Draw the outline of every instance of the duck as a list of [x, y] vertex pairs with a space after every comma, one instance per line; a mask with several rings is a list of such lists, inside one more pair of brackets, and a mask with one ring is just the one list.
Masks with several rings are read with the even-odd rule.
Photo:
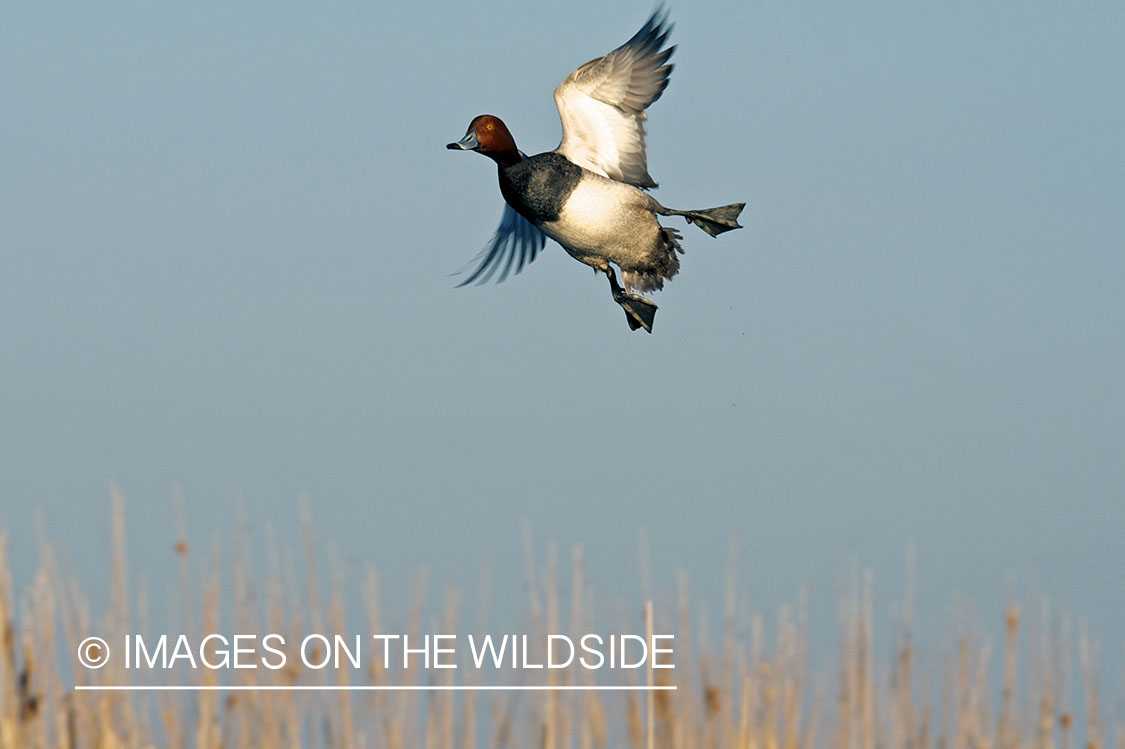
[[612, 299], [623, 309], [630, 329], [651, 333], [658, 305], [640, 294], [658, 291], [679, 272], [682, 235], [678, 229], [660, 224], [658, 217], [681, 217], [713, 237], [741, 227], [737, 220], [746, 203], [735, 203], [703, 210], [678, 210], [664, 207], [648, 191], [658, 186], [647, 170], [646, 110], [665, 93], [674, 66], [668, 62], [677, 47], [666, 45], [672, 28], [666, 9], [657, 9], [630, 39], [614, 50], [575, 69], [556, 88], [553, 95], [562, 125], [562, 138], [556, 149], [530, 156], [519, 150], [507, 125], [494, 114], [474, 116], [461, 140], [447, 144], [449, 150], [474, 151], [491, 159], [497, 166], [500, 191], [505, 203], [497, 233], [469, 266], [475, 266], [458, 286], [506, 280], [514, 266], [517, 275], [541, 253], [548, 238], [558, 243], [570, 256], [608, 278]]

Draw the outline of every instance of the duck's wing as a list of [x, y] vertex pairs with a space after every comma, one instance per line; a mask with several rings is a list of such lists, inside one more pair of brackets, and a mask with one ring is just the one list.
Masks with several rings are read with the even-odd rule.
[[672, 27], [667, 21], [667, 12], [657, 10], [630, 40], [605, 56], [586, 63], [569, 75], [555, 90], [554, 97], [562, 121], [563, 137], [557, 151], [576, 164], [607, 177], [640, 187], [656, 187], [655, 183], [647, 171], [645, 109], [659, 98], [668, 84], [673, 65], [667, 63], [676, 46], [662, 49]]
[[497, 284], [508, 277], [514, 262], [516, 274], [533, 261], [544, 246], [547, 237], [541, 230], [518, 213], [510, 205], [505, 205], [500, 225], [490, 242], [467, 266], [476, 263], [476, 267], [465, 280], [457, 285], [460, 287], [475, 283], [484, 285], [503, 266], [500, 276], [496, 280]]

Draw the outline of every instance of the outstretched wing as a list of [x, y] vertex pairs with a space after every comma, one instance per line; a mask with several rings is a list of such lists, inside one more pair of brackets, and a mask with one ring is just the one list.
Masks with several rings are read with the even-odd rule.
[[484, 284], [503, 266], [496, 283], [505, 281], [515, 262], [515, 274], [521, 272], [524, 267], [535, 259], [544, 246], [547, 237], [541, 230], [518, 213], [511, 206], [506, 204], [502, 216], [501, 223], [490, 242], [474, 259], [478, 263], [472, 272], [458, 287], [466, 286], [473, 283]]
[[629, 41], [603, 57], [588, 62], [569, 75], [555, 90], [554, 97], [562, 121], [563, 137], [557, 151], [574, 163], [604, 176], [640, 187], [656, 187], [655, 183], [647, 171], [645, 109], [659, 98], [668, 84], [673, 65], [667, 63], [676, 46], [661, 50], [672, 28], [667, 22], [667, 12], [656, 11]]

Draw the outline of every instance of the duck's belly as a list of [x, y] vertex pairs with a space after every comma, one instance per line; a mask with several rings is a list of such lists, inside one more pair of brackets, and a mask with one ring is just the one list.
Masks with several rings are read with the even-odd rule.
[[600, 268], [611, 262], [623, 268], [645, 263], [659, 250], [659, 228], [654, 214], [644, 206], [644, 194], [634, 187], [603, 178], [582, 180], [569, 196], [555, 220], [540, 224], [540, 228], [564, 247], [570, 255], [581, 262]]

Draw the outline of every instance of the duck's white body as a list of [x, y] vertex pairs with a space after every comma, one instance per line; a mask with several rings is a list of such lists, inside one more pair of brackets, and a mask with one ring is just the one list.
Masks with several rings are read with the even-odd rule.
[[584, 170], [582, 178], [565, 202], [557, 220], [539, 224], [539, 228], [556, 241], [575, 259], [603, 272], [612, 264], [622, 269], [622, 281], [625, 288], [646, 292], [662, 289], [664, 280], [670, 280], [679, 270], [677, 251], [682, 252], [678, 242], [679, 233], [674, 229], [661, 226], [655, 216], [662, 208], [652, 197], [635, 187]]

